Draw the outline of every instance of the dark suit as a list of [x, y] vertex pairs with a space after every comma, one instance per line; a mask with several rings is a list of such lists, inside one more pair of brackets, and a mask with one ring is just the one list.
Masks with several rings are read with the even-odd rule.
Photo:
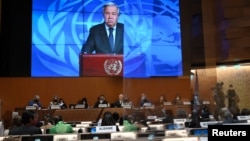
[[38, 134], [42, 134], [42, 131], [39, 127], [26, 125], [20, 125], [22, 126], [12, 128], [11, 130], [10, 128], [8, 135], [31, 135]]
[[118, 108], [122, 107], [122, 102], [121, 104], [120, 100], [115, 101], [114, 104], [113, 102], [111, 106], [114, 107], [120, 107]]
[[94, 50], [96, 53], [115, 54], [123, 54], [123, 44], [124, 24], [120, 23], [117, 23], [116, 27], [115, 42], [114, 51], [112, 51], [107, 34], [106, 28], [105, 27], [105, 23], [101, 23], [101, 24], [96, 25], [91, 28], [90, 29], [89, 35], [86, 42], [83, 46], [81, 51], [83, 52], [81, 53], [92, 53]]
[[142, 99], [140, 102], [140, 106], [143, 107], [145, 103], [152, 103], [147, 99]]

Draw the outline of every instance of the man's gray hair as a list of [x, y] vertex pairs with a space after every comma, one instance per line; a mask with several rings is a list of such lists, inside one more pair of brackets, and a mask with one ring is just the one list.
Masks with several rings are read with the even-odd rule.
[[108, 3], [104, 4], [103, 9], [103, 14], [104, 12], [106, 8], [106, 7], [111, 6], [115, 6], [117, 8], [118, 14], [119, 16], [120, 14], [120, 10], [118, 5], [113, 2], [106, 2]]

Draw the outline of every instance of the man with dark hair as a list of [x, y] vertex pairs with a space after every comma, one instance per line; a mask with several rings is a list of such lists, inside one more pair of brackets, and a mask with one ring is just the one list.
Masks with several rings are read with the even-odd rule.
[[38, 127], [35, 125], [37, 125], [38, 117], [37, 113], [36, 113], [33, 111], [24, 111], [22, 114], [22, 119], [21, 117], [22, 124], [21, 126], [15, 127], [11, 129], [10, 128], [9, 135], [27, 135], [42, 134], [42, 130]]

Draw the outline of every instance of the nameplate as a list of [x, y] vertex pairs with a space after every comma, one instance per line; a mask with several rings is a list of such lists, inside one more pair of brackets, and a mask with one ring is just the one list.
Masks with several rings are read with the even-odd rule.
[[187, 130], [183, 129], [184, 130], [166, 130], [165, 132], [165, 136], [170, 137], [187, 137], [188, 135], [188, 134]]
[[126, 104], [122, 106], [124, 107], [122, 108], [131, 109], [132, 107], [132, 105], [130, 104]]
[[103, 133], [116, 132], [117, 128], [116, 126], [96, 126], [96, 133]]
[[79, 127], [89, 127], [91, 125], [89, 124], [77, 124], [74, 126]]
[[106, 104], [99, 104], [98, 107], [101, 108], [105, 108], [109, 106]]
[[[74, 133], [70, 134], [57, 134], [53, 135], [53, 141], [66, 141], [70, 140], [71, 141], [79, 139], [78, 138], [78, 134]], [[36, 140], [38, 139], [33, 139]], [[37, 140], [39, 141], [39, 139]]]
[[81, 121], [81, 124], [90, 124], [94, 122], [91, 121]]
[[136, 140], [137, 138], [137, 133], [135, 132], [114, 132], [116, 133], [111, 133], [111, 140]]
[[85, 107], [85, 105], [83, 104], [77, 104], [76, 106], [75, 104], [75, 109], [84, 109]]
[[144, 109], [154, 109], [155, 108], [153, 104], [152, 106], [145, 106]]
[[237, 119], [240, 120], [250, 120], [250, 115], [247, 115], [243, 116], [237, 116]]
[[152, 104], [148, 102], [143, 104], [144, 107], [148, 107], [152, 106]]
[[50, 108], [53, 109], [60, 109], [62, 108], [58, 105], [51, 105]]
[[167, 105], [172, 105], [172, 102], [165, 102], [162, 104]]
[[158, 117], [156, 116], [148, 116], [147, 119], [152, 120], [156, 119]]
[[185, 101], [184, 100], [183, 105], [191, 105], [191, 102], [189, 101]]
[[36, 107], [34, 106], [26, 106], [26, 108], [24, 109], [29, 110], [36, 110]]
[[165, 130], [166, 125], [164, 124], [148, 124], [148, 125], [150, 128], [150, 130]]
[[181, 118], [179, 119], [173, 119], [173, 122], [176, 123], [184, 123], [188, 120], [185, 118]]
[[213, 125], [218, 123], [218, 121], [209, 121], [207, 122], [200, 122], [200, 126], [203, 128], [208, 128], [208, 125]]
[[202, 103], [205, 105], [209, 105], [210, 103], [210, 101], [203, 101]]

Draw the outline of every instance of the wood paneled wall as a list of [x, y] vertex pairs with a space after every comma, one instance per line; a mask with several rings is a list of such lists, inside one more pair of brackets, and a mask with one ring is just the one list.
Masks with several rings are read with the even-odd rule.
[[141, 93], [144, 92], [148, 97], [148, 98], [154, 102], [158, 102], [159, 97], [161, 94], [165, 94], [168, 100], [173, 100], [176, 93], [180, 93], [184, 99], [190, 99], [191, 95], [190, 86], [190, 81], [189, 77], [171, 78], [162, 78], [140, 79], [124, 79], [120, 77], [80, 77], [78, 78], [0, 78], [0, 98], [2, 101], [1, 109], [2, 107], [2, 117], [6, 120], [10, 120], [11, 116], [11, 112], [18, 107], [24, 107], [28, 104], [26, 103], [33, 98], [35, 94], [39, 95], [43, 106], [47, 107], [54, 96], [56, 95], [62, 98], [64, 98], [67, 104], [74, 104], [83, 97], [87, 98], [90, 106], [93, 106], [97, 98], [100, 94], [104, 94], [106, 98], [109, 102], [113, 102], [117, 99], [119, 94], [122, 93], [126, 94], [136, 107], [138, 106]]
[[191, 65], [196, 67], [200, 64], [204, 67], [213, 67], [218, 64], [227, 63], [232, 63], [246, 61], [250, 61], [250, 41], [249, 43], [250, 35], [249, 30], [250, 22], [250, 13], [250, 1], [246, 0], [192, 0], [192, 10], [191, 12], [192, 22], [191, 53]]
[[[193, 64], [205, 63], [205, 67], [214, 67], [219, 62], [245, 59], [249, 59], [250, 50], [249, 33], [249, 18], [250, 4], [249, 0], [195, 0], [189, 1], [185, 0], [181, 0], [182, 35], [184, 72], [185, 76], [188, 76], [190, 72], [190, 66]], [[30, 99], [32, 99], [35, 94], [39, 94], [43, 105], [47, 106], [54, 95], [64, 98], [68, 104], [75, 103], [83, 97], [87, 97], [91, 106], [100, 94], [104, 94], [110, 102], [114, 101], [117, 97], [119, 93], [127, 94], [133, 103], [137, 105], [140, 94], [143, 92], [147, 94], [149, 98], [156, 102], [161, 94], [165, 94], [168, 100], [172, 100], [176, 93], [180, 93], [183, 98], [190, 99], [192, 94], [189, 77], [173, 78], [130, 79], [106, 77], [84, 77], [80, 78], [0, 78], [0, 98], [2, 101], [1, 109], [4, 121], [12, 117], [8, 117], [15, 107], [24, 107]], [[212, 69], [212, 71], [202, 71], [210, 80], [201, 79], [204, 85], [200, 86], [202, 92], [205, 89], [203, 98], [210, 94], [210, 87], [218, 80], [216, 71]], [[192, 25], [192, 18], [197, 18], [197, 25]]]
[[226, 42], [228, 46], [229, 58], [230, 59], [249, 59], [250, 53], [250, 44], [249, 39], [250, 41], [250, 28], [249, 30], [250, 22], [250, 13], [249, 15], [250, 9], [250, 4], [249, 0], [236, 0], [238, 1], [232, 0], [221, 0], [221, 7], [223, 13], [222, 15], [220, 27], [223, 27], [223, 35], [222, 42]]

